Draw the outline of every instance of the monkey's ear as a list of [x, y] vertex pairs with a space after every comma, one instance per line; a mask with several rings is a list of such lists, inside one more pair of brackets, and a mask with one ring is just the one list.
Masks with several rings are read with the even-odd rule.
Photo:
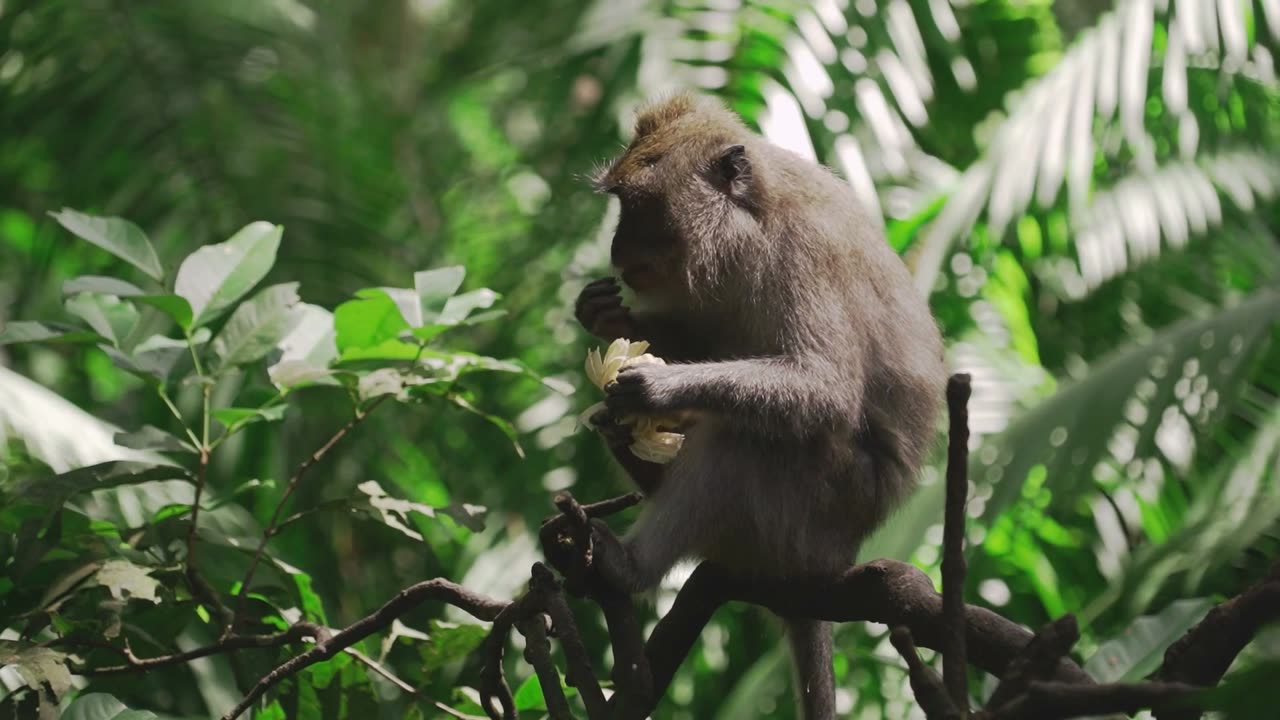
[[746, 195], [751, 175], [751, 164], [746, 154], [745, 146], [739, 144], [735, 144], [724, 149], [715, 164], [715, 171], [723, 186], [729, 194], [737, 196]]

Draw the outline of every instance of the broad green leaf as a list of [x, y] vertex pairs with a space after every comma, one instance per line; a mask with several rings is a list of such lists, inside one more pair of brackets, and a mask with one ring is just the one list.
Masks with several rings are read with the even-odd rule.
[[525, 453], [519, 441], [519, 433], [515, 426], [506, 418], [486, 412], [478, 408], [467, 399], [452, 392], [447, 396], [450, 401], [462, 408], [486, 420], [504, 433], [508, 438], [518, 456], [524, 459]]
[[1136, 682], [1148, 676], [1160, 666], [1164, 651], [1204, 617], [1215, 604], [1206, 598], [1176, 600], [1158, 614], [1140, 617], [1133, 621], [1120, 636], [1104, 642], [1085, 663], [1083, 669], [1099, 683]]
[[[1213, 382], [1238, 370], [1240, 358], [1249, 356], [1268, 339], [1276, 317], [1280, 316], [1280, 293], [1263, 289], [1235, 306], [1222, 309], [1207, 317], [1190, 319], [1158, 332], [1149, 343], [1126, 345], [1095, 365], [1085, 378], [1059, 389], [1052, 397], [1021, 416], [990, 443], [995, 452], [975, 452], [970, 475], [979, 479], [996, 474], [999, 479], [984, 509], [984, 521], [991, 522], [1018, 497], [1032, 468], [1043, 463], [1047, 472], [1046, 488], [1054, 493], [1055, 503], [1070, 503], [1073, 494], [1088, 482], [1098, 461], [1109, 457], [1109, 447], [1117, 423], [1125, 422], [1125, 410], [1141, 381], [1148, 379], [1154, 366], [1180, 368], [1193, 357]], [[1152, 398], [1144, 420], [1137, 425], [1137, 457], [1150, 454], [1154, 435], [1172, 398]], [[1175, 383], [1162, 383], [1171, 397]], [[1217, 338], [1216, 342], [1202, 347], [1205, 338]], [[983, 458], [997, 458], [991, 465], [983, 464]], [[1112, 422], [1099, 422], [1099, 418], [1112, 418]], [[1058, 446], [1072, 449], [1059, 453]]]
[[142, 230], [129, 221], [114, 217], [102, 217], [89, 215], [64, 207], [60, 212], [50, 212], [51, 216], [65, 228], [85, 240], [132, 264], [157, 281], [163, 280], [164, 274], [154, 249]]
[[184, 469], [176, 466], [128, 461], [113, 461], [72, 470], [52, 477], [44, 476], [29, 477], [14, 483], [8, 494], [28, 500], [42, 501], [52, 506], [60, 504], [75, 494], [123, 485], [138, 484], [156, 480], [190, 479], [189, 473]]
[[143, 450], [153, 450], [165, 452], [173, 452], [194, 453], [198, 451], [190, 443], [178, 437], [152, 425], [145, 425], [137, 431], [125, 433], [117, 433], [114, 437], [114, 442], [122, 447]]
[[294, 308], [295, 322], [292, 328], [279, 343], [280, 355], [268, 369], [268, 374], [274, 384], [283, 389], [313, 384], [337, 384], [328, 367], [337, 356], [334, 314], [323, 308], [309, 304], [300, 304]]
[[72, 295], [82, 292], [91, 292], [101, 294], [118, 296], [122, 298], [143, 295], [144, 291], [132, 284], [114, 277], [89, 275], [74, 278], [64, 282], [62, 290], [64, 295]]
[[108, 340], [96, 333], [86, 331], [61, 324], [26, 321], [8, 322], [0, 332], [0, 345], [47, 341], [66, 342], [85, 342], [92, 343]]
[[[114, 347], [103, 345], [102, 348], [117, 367], [150, 381], [164, 382], [169, 376], [177, 362], [190, 351], [186, 341], [173, 339], [160, 335], [155, 335], [140, 343], [128, 354]], [[207, 340], [207, 330], [202, 328], [205, 332], [203, 337]]]
[[423, 672], [429, 674], [456, 660], [464, 658], [478, 647], [487, 635], [487, 631], [484, 626], [472, 624], [459, 624], [433, 620], [431, 623], [430, 640], [419, 644], [419, 652], [423, 662]]
[[501, 296], [489, 288], [481, 288], [448, 298], [436, 322], [442, 325], [455, 325], [468, 318], [473, 311], [490, 308]]
[[213, 340], [212, 349], [225, 366], [251, 363], [267, 355], [288, 333], [300, 317], [292, 311], [299, 300], [297, 282], [269, 286], [237, 307], [218, 336]]
[[543, 711], [547, 710], [544, 694], [537, 675], [535, 672], [529, 676], [514, 693], [514, 699], [517, 711]]
[[174, 320], [185, 332], [191, 329], [193, 321], [193, 313], [190, 303], [184, 298], [171, 294], [153, 294], [133, 297], [132, 301], [156, 308]]
[[447, 515], [460, 525], [476, 532], [483, 530], [483, 519], [486, 509], [482, 506], [467, 504], [455, 504], [442, 508], [435, 508], [424, 504], [389, 496], [376, 480], [370, 480], [357, 485], [360, 494], [352, 498], [353, 508], [370, 516], [378, 518], [386, 525], [417, 541], [423, 541], [422, 535], [408, 525], [410, 512], [415, 512], [434, 519], [438, 513]]
[[61, 720], [155, 720], [159, 717], [150, 711], [130, 709], [111, 694], [104, 693], [88, 693], [78, 697], [69, 704], [61, 716]]
[[215, 409], [211, 411], [212, 417], [228, 428], [237, 425], [244, 425], [259, 422], [275, 422], [283, 419], [288, 406], [283, 403], [262, 408], [246, 408], [232, 407]]
[[119, 300], [116, 296], [81, 292], [67, 299], [65, 305], [68, 312], [80, 318], [97, 333], [109, 340], [118, 347], [123, 339], [130, 333], [137, 324], [139, 316], [137, 310], [131, 303]]
[[420, 308], [420, 315], [417, 323], [406, 317], [413, 326], [417, 327], [423, 324], [436, 322], [446, 307], [447, 301], [455, 294], [465, 278], [465, 268], [461, 266], [451, 266], [414, 273], [414, 285]]
[[413, 357], [417, 352], [416, 345], [405, 343], [397, 338], [410, 328], [396, 302], [383, 289], [366, 289], [357, 292], [357, 299], [340, 304], [334, 312], [334, 324], [336, 335], [336, 347], [343, 359], [359, 359], [367, 357], [384, 357], [398, 353], [397, 357]]
[[160, 582], [150, 576], [151, 569], [137, 565], [126, 560], [109, 560], [100, 567], [89, 583], [107, 587], [113, 598], [118, 600], [133, 599], [147, 600], [158, 604], [160, 600], [156, 593]]
[[11, 640], [0, 640], [0, 667], [15, 666], [27, 686], [36, 691], [41, 691], [46, 684], [55, 696], [62, 696], [71, 686], [71, 675], [67, 665], [68, 655], [55, 649], [32, 646]]
[[269, 271], [274, 264], [283, 229], [279, 226], [259, 221], [247, 225], [226, 242], [202, 247], [191, 254], [180, 264], [175, 283], [175, 292], [190, 303], [194, 316], [193, 326], [197, 327], [212, 320], [252, 289]]

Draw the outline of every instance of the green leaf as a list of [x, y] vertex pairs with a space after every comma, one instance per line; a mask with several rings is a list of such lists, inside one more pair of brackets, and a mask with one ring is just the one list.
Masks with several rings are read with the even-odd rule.
[[185, 332], [191, 329], [193, 321], [193, 314], [191, 306], [186, 299], [173, 294], [153, 294], [133, 297], [132, 301], [156, 308], [174, 320]]
[[211, 411], [212, 417], [228, 428], [238, 425], [245, 425], [258, 422], [275, 422], [283, 419], [288, 406], [284, 404], [280, 404], [259, 408], [244, 408], [234, 407], [215, 409]]
[[[138, 344], [130, 354], [104, 344], [102, 348], [117, 367], [150, 381], [165, 382], [176, 364], [189, 350], [186, 342], [159, 335], [155, 335]], [[207, 330], [202, 328], [204, 339], [207, 339]]]
[[123, 339], [130, 333], [137, 324], [139, 315], [136, 308], [130, 303], [122, 301], [115, 296], [81, 292], [66, 300], [65, 305], [68, 312], [80, 318], [97, 333], [118, 347]]
[[446, 307], [447, 301], [455, 294], [465, 278], [465, 268], [461, 266], [451, 266], [414, 273], [414, 285], [420, 307], [420, 316], [417, 322], [406, 316], [412, 326], [417, 327], [423, 324], [436, 322]]
[[1133, 621], [1120, 636], [1104, 642], [1085, 663], [1083, 669], [1099, 683], [1134, 682], [1143, 679], [1160, 666], [1165, 650], [1205, 616], [1214, 605], [1213, 601], [1203, 598], [1175, 601], [1158, 614], [1140, 617]]
[[130, 297], [144, 294], [144, 291], [132, 284], [120, 279], [112, 277], [87, 275], [74, 278], [64, 282], [62, 290], [64, 295], [72, 295], [82, 292], [90, 292], [121, 297]]
[[521, 685], [514, 694], [514, 699], [517, 711], [543, 711], [547, 710], [544, 694], [536, 673], [529, 676]]
[[297, 281], [268, 287], [237, 307], [218, 336], [213, 340], [212, 349], [225, 366], [246, 364], [261, 359], [277, 346], [300, 318], [293, 310], [299, 301]]
[[410, 328], [398, 305], [384, 289], [365, 289], [356, 293], [358, 299], [339, 304], [334, 313], [334, 324], [336, 335], [336, 347], [343, 359], [384, 358], [389, 357], [411, 359], [417, 352], [417, 346], [398, 340], [400, 335]]
[[432, 620], [431, 625], [430, 640], [418, 645], [423, 664], [423, 672], [428, 675], [444, 666], [467, 656], [481, 644], [487, 635], [487, 631], [484, 626], [472, 624], [459, 624]]
[[295, 307], [295, 324], [278, 345], [282, 353], [268, 369], [268, 374], [274, 384], [283, 389], [311, 384], [337, 384], [328, 367], [337, 356], [334, 314], [319, 306], [303, 303]]
[[60, 212], [50, 212], [51, 216], [65, 228], [85, 240], [132, 264], [157, 281], [163, 280], [164, 273], [154, 249], [142, 230], [129, 221], [114, 217], [102, 217], [89, 215], [64, 207]]
[[195, 317], [193, 326], [197, 327], [212, 320], [252, 289], [269, 271], [274, 264], [283, 231], [282, 227], [259, 221], [247, 225], [226, 242], [202, 247], [187, 257], [179, 268], [175, 283], [175, 292], [189, 302]]
[[438, 325], [455, 325], [466, 319], [473, 311], [490, 308], [501, 296], [489, 288], [482, 288], [448, 298], [437, 320]]
[[124, 560], [108, 560], [97, 571], [89, 583], [109, 588], [113, 598], [118, 600], [135, 599], [147, 600], [159, 604], [160, 598], [155, 594], [160, 585], [158, 581], [150, 576], [152, 570]]
[[460, 525], [474, 532], [480, 532], [484, 525], [483, 517], [487, 509], [482, 506], [467, 504], [456, 504], [441, 508], [436, 508], [420, 503], [389, 496], [376, 480], [370, 480], [357, 485], [360, 494], [351, 499], [353, 508], [379, 520], [389, 527], [396, 530], [417, 541], [423, 541], [423, 536], [407, 524], [411, 511], [434, 519], [438, 513], [447, 515]]
[[123, 485], [138, 484], [156, 480], [183, 479], [190, 480], [190, 474], [184, 469], [176, 466], [130, 461], [112, 461], [76, 469], [53, 476], [32, 476], [17, 482], [4, 494], [45, 503], [51, 506], [60, 504], [72, 496], [84, 492]]
[[89, 332], [61, 324], [26, 321], [8, 322], [0, 332], [0, 345], [45, 341], [94, 343], [108, 340], [93, 332]]
[[114, 442], [121, 447], [142, 450], [153, 450], [167, 452], [197, 453], [197, 449], [189, 443], [161, 429], [151, 425], [145, 425], [137, 431], [125, 433], [117, 433], [114, 437]]
[[106, 693], [89, 693], [80, 696], [70, 703], [61, 716], [61, 720], [154, 720], [159, 717], [150, 711], [130, 709], [113, 696]]

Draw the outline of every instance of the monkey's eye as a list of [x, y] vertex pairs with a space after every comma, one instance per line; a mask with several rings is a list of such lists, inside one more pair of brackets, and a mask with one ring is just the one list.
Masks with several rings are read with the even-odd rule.
[[651, 155], [646, 155], [641, 157], [640, 160], [641, 164], [647, 167], [650, 167], [657, 164], [663, 157], [661, 154], [655, 154]]

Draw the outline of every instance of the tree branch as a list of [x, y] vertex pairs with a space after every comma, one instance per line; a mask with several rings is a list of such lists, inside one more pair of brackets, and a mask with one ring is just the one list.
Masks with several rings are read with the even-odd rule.
[[550, 720], [573, 720], [571, 711], [560, 682], [560, 675], [552, 660], [550, 645], [547, 635], [548, 616], [539, 613], [517, 624], [517, 627], [526, 639], [524, 658], [534, 669], [543, 693]]
[[970, 375], [957, 373], [949, 379], [946, 392], [949, 420], [949, 440], [946, 476], [942, 573], [944, 627], [948, 630], [943, 639], [942, 648], [943, 680], [954, 708], [962, 711], [968, 708], [964, 588], [967, 567], [964, 552], [964, 542], [968, 485], [967, 469], [969, 437], [967, 403], [971, 393]]
[[1026, 693], [1009, 704], [993, 712], [985, 712], [977, 716], [981, 720], [1055, 720], [1106, 715], [1114, 713], [1132, 714], [1143, 709], [1151, 709], [1158, 712], [1180, 709], [1191, 709], [1197, 716], [1199, 711], [1198, 697], [1204, 689], [1183, 683], [1169, 683], [1153, 682], [1133, 684], [1082, 685], [1073, 683], [1037, 681], [1030, 683]]
[[359, 620], [277, 667], [261, 679], [236, 707], [223, 716], [223, 720], [233, 720], [247, 710], [272, 687], [284, 679], [314, 664], [325, 661], [368, 636], [389, 627], [394, 620], [427, 601], [441, 601], [459, 608], [481, 620], [492, 621], [510, 604], [475, 593], [447, 580], [438, 578], [415, 584], [403, 590], [373, 613]]
[[167, 666], [181, 664], [207, 656], [249, 648], [273, 648], [311, 638], [319, 641], [328, 636], [328, 630], [317, 624], [303, 621], [296, 623], [286, 630], [278, 633], [259, 635], [233, 635], [210, 645], [183, 652], [148, 658], [139, 658], [127, 647], [122, 648], [107, 644], [86, 643], [70, 638], [66, 644], [100, 647], [111, 650], [125, 659], [125, 664], [100, 668], [76, 670], [78, 674], [88, 677], [99, 677], [147, 671]]
[[1075, 615], [1066, 615], [1043, 627], [1008, 665], [1006, 673], [987, 702], [989, 708], [999, 708], [1024, 692], [1031, 682], [1048, 678], [1067, 655], [1079, 637]]
[[893, 629], [890, 636], [891, 643], [908, 664], [909, 679], [915, 698], [929, 720], [957, 720], [962, 717], [949, 694], [942, 678], [919, 657], [917, 649], [907, 628], [900, 626]]

